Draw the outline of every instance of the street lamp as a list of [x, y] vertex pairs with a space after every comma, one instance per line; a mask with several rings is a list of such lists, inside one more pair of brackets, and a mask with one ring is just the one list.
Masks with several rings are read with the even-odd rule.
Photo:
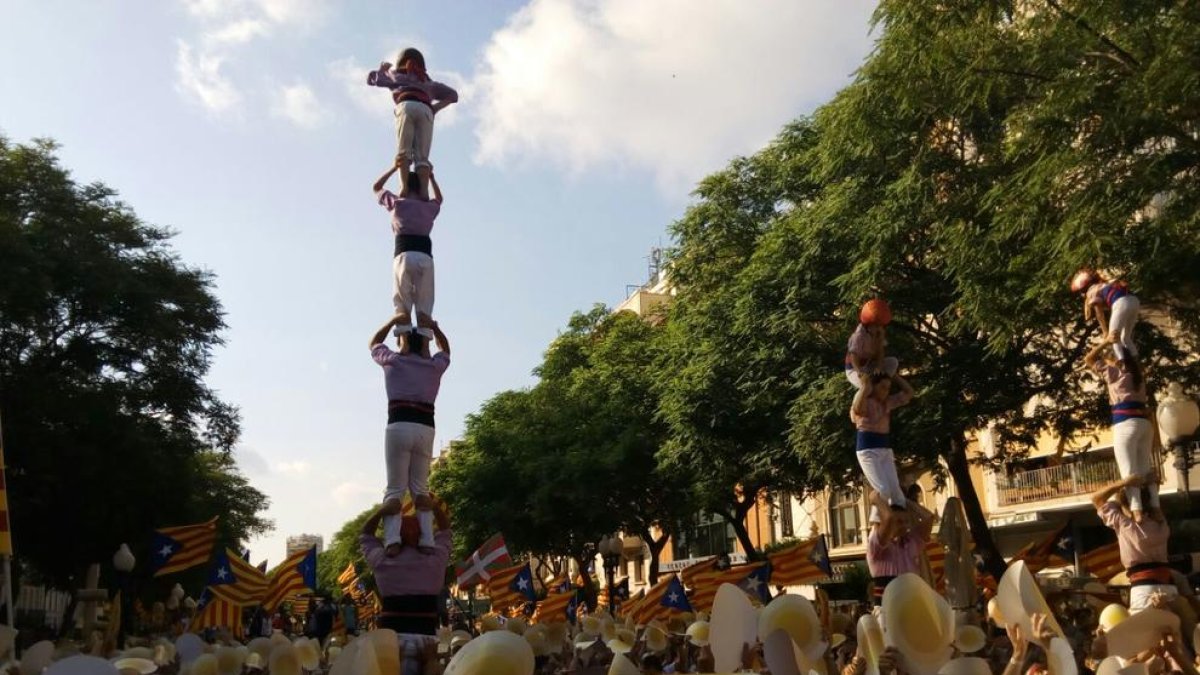
[[126, 635], [129, 625], [129, 616], [132, 606], [130, 598], [130, 587], [131, 573], [135, 566], [136, 560], [127, 544], [122, 543], [112, 558], [113, 567], [116, 573], [120, 598], [119, 621], [117, 643], [118, 648], [124, 649]]
[[616, 569], [620, 563], [623, 550], [623, 543], [620, 536], [609, 537], [605, 535], [598, 544], [598, 551], [602, 557], [608, 591], [608, 604], [611, 611], [615, 611], [613, 586]]
[[1185, 495], [1190, 501], [1190, 491], [1188, 486], [1190, 469], [1196, 463], [1193, 454], [1197, 431], [1200, 427], [1200, 406], [1184, 394], [1182, 386], [1178, 383], [1170, 383], [1168, 387], [1168, 394], [1158, 403], [1157, 418], [1160, 436], [1169, 450], [1174, 450], [1176, 454], [1173, 465], [1180, 473]]

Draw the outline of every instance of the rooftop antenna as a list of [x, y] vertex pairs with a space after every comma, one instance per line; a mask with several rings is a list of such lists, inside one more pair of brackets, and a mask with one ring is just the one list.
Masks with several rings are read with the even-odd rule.
[[663, 249], [660, 247], [653, 247], [648, 258], [649, 262], [648, 268], [649, 276], [649, 283], [653, 283], [657, 281], [662, 267]]

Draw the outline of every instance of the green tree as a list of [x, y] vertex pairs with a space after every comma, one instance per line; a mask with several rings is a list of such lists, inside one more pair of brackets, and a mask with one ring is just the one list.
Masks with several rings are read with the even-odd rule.
[[375, 505], [368, 508], [344, 524], [333, 537], [326, 549], [318, 555], [318, 586], [340, 598], [342, 586], [337, 579], [350, 563], [354, 564], [359, 578], [369, 589], [374, 588], [374, 575], [362, 556], [359, 538], [364, 523], [379, 506]]
[[[13, 515], [16, 553], [23, 566], [49, 582], [64, 586], [90, 562], [107, 561], [121, 542], [145, 546], [153, 528], [198, 522], [219, 514], [221, 541], [236, 541], [270, 529], [260, 514], [268, 500], [241, 476], [229, 454], [239, 435], [238, 411], [218, 398], [203, 382], [224, 325], [210, 274], [185, 266], [168, 246], [169, 231], [145, 224], [103, 184], [77, 185], [57, 162], [51, 141], [19, 145], [0, 137], [0, 282], [0, 410], [4, 426], [10, 507]], [[150, 560], [143, 547], [138, 560]]]

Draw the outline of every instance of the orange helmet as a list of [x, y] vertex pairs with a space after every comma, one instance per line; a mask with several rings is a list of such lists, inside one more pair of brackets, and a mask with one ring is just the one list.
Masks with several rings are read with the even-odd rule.
[[884, 299], [877, 298], [866, 301], [860, 312], [860, 323], [867, 325], [878, 325], [885, 326], [889, 324], [892, 317], [890, 308], [888, 304]]
[[1070, 286], [1072, 293], [1080, 293], [1085, 291], [1098, 280], [1094, 272], [1088, 269], [1081, 269], [1076, 273], [1072, 279]]

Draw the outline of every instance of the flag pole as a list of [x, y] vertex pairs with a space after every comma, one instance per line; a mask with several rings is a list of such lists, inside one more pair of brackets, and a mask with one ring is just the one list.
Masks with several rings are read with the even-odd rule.
[[4, 447], [2, 421], [0, 421], [0, 555], [3, 561], [4, 587], [3, 600], [7, 609], [7, 626], [15, 631], [15, 608], [13, 600], [13, 586], [11, 560], [13, 552], [11, 534], [11, 520], [9, 516], [6, 483], [6, 466], [4, 458]]

